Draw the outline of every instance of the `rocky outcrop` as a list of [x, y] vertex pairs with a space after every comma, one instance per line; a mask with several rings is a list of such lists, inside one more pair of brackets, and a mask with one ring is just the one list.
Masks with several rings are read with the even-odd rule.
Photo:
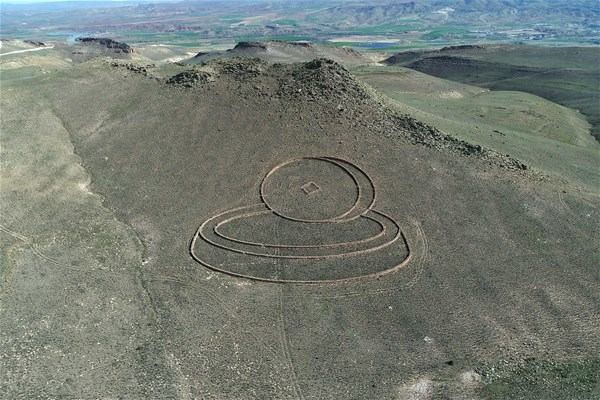
[[286, 45], [299, 47], [308, 48], [313, 48], [313, 44], [307, 41], [283, 41], [275, 40], [272, 42]]
[[360, 126], [367, 131], [397, 140], [401, 140], [442, 151], [446, 151], [470, 157], [475, 157], [511, 170], [527, 170], [525, 165], [513, 158], [451, 136], [406, 114], [401, 114], [379, 97], [374, 90], [357, 80], [344, 66], [330, 59], [320, 58], [308, 62], [289, 64], [269, 64], [258, 59], [233, 58], [212, 60], [202, 65], [211, 71], [189, 70], [170, 77], [165, 83], [186, 88], [210, 88], [205, 84], [214, 80], [219, 84], [239, 92], [239, 96], [245, 99], [262, 98], [274, 100], [281, 106], [290, 117], [302, 119], [304, 115], [310, 115], [317, 109], [324, 115], [337, 119], [340, 124], [349, 123]]
[[77, 41], [84, 44], [89, 44], [98, 45], [114, 51], [118, 53], [133, 53], [134, 49], [127, 44], [123, 42], [119, 42], [109, 38], [79, 37]]
[[146, 65], [141, 64], [127, 63], [117, 62], [113, 62], [109, 64], [115, 68], [123, 68], [129, 71], [147, 76], [148, 76], [150, 69], [155, 68], [155, 64], [144, 64]]
[[243, 41], [238, 43], [237, 43], [233, 49], [234, 50], [245, 50], [249, 49], [262, 51], [266, 51], [267, 49], [267, 45], [263, 43], [259, 42], [255, 42]]
[[363, 85], [356, 81], [346, 68], [340, 64], [332, 60], [324, 58], [319, 58], [308, 62], [292, 65], [291, 69], [288, 74], [283, 74], [279, 79], [279, 94], [283, 97], [308, 98], [309, 100], [328, 99], [334, 99], [356, 102], [364, 102], [369, 96]]
[[189, 88], [200, 85], [205, 84], [213, 80], [213, 79], [210, 73], [202, 71], [188, 70], [175, 75], [167, 79], [166, 83], [170, 85], [180, 86]]
[[225, 59], [220, 59], [214, 60], [211, 64], [219, 73], [230, 76], [237, 80], [245, 80], [252, 77], [255, 77], [263, 73], [267, 67], [267, 63], [258, 58], [243, 58], [235, 57], [237, 58]]
[[447, 46], [440, 49], [439, 52], [453, 51], [458, 50], [469, 50], [484, 49], [484, 46], [480, 45], [456, 45], [452, 46]]
[[44, 42], [32, 40], [23, 40], [24, 43], [32, 45], [38, 47], [43, 47], [47, 45]]

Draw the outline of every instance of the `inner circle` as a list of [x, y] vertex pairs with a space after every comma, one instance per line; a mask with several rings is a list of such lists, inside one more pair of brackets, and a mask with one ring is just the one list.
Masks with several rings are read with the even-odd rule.
[[350, 213], [359, 200], [360, 192], [358, 184], [354, 176], [342, 166], [327, 159], [315, 158], [303, 158], [301, 159], [293, 160], [275, 167], [264, 179], [261, 186], [261, 197], [267, 207], [280, 216], [296, 221], [313, 222], [333, 221]]
[[300, 223], [279, 217], [271, 211], [263, 208], [261, 211], [245, 212], [233, 215], [215, 224], [213, 230], [216, 235], [232, 242], [263, 247], [288, 248], [312, 248], [341, 247], [374, 241], [385, 235], [385, 225], [374, 218], [359, 218], [341, 223]]

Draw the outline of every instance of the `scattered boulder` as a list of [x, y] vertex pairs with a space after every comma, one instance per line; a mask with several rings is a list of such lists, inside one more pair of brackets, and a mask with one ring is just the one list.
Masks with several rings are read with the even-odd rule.
[[258, 76], [264, 72], [267, 66], [267, 63], [258, 58], [242, 58], [236, 57], [229, 59], [219, 59], [215, 60], [210, 64], [221, 74], [227, 75], [239, 80], [246, 80], [246, 79]]
[[388, 116], [394, 123], [388, 128], [384, 134], [388, 136], [401, 136], [413, 143], [441, 150], [449, 151], [460, 154], [464, 156], [476, 157], [487, 161], [509, 170], [527, 170], [527, 166], [509, 155], [501, 154], [493, 150], [486, 149], [479, 145], [470, 143], [447, 134], [435, 128], [415, 119], [408, 115], [402, 115], [388, 109], [386, 112]]
[[360, 83], [349, 73], [347, 69], [340, 64], [332, 60], [324, 58], [319, 58], [308, 62], [292, 65], [290, 73], [282, 75], [279, 82], [279, 94], [283, 97], [298, 97], [303, 98], [308, 97], [313, 101], [321, 99], [324, 100], [334, 99], [341, 100], [345, 103], [349, 101], [354, 102], [364, 103], [369, 96], [364, 86]]
[[113, 67], [126, 69], [132, 72], [141, 74], [145, 76], [147, 76], [149, 72], [149, 69], [154, 68], [156, 64], [145, 64], [145, 65], [129, 63], [112, 62], [110, 65]]
[[180, 86], [189, 88], [205, 84], [213, 80], [211, 74], [207, 72], [203, 71], [191, 70], [187, 70], [189, 71], [184, 71], [169, 78], [166, 83], [170, 85]]

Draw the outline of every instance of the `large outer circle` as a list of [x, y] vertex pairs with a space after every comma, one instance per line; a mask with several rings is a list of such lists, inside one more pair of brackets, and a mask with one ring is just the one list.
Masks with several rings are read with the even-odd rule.
[[306, 222], [325, 222], [338, 220], [351, 213], [359, 202], [360, 192], [359, 184], [353, 174], [341, 164], [325, 158], [302, 158], [289, 161], [279, 165], [270, 171], [263, 180], [261, 187], [261, 197], [266, 206], [278, 215], [291, 220]]
[[388, 216], [376, 211], [369, 211], [370, 215], [376, 214], [396, 225], [396, 235], [391, 240], [361, 249], [343, 249], [348, 251], [338, 252], [332, 247], [333, 253], [304, 255], [267, 254], [265, 247], [260, 251], [266, 251], [261, 254], [248, 252], [239, 248], [233, 249], [222, 243], [216, 243], [206, 234], [212, 235], [215, 226], [220, 218], [226, 218], [226, 214], [235, 214], [248, 212], [271, 212], [262, 204], [234, 209], [217, 215], [204, 222], [195, 233], [189, 248], [192, 258], [209, 269], [237, 277], [259, 281], [277, 283], [311, 284], [347, 282], [369, 279], [378, 279], [382, 276], [397, 271], [407, 265], [413, 256], [413, 251], [404, 233], [399, 230], [399, 224]]

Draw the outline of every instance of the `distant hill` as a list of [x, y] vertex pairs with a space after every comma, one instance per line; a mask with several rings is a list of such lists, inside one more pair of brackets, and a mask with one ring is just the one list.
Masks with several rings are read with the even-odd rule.
[[398, 41], [398, 46], [425, 45], [440, 45], [457, 42], [471, 43], [482, 40], [502, 41], [527, 40], [535, 41], [597, 43], [597, 23], [600, 13], [595, 0], [528, 0], [450, 0], [436, 1], [418, 0], [406, 1], [380, 0], [367, 2], [335, 0], [294, 2], [261, 0], [217, 2], [202, 1], [164, 2], [65, 2], [38, 4], [4, 4], [0, 11], [0, 36], [49, 35], [46, 37], [70, 36], [79, 32], [110, 33], [139, 44], [146, 42], [175, 40], [182, 44], [189, 44], [191, 38], [230, 43], [234, 41], [274, 39], [289, 40], [327, 40], [359, 35], [365, 38], [365, 44], [374, 43], [372, 36], [381, 36]]
[[592, 134], [600, 141], [600, 86], [600, 49], [596, 47], [545, 47], [502, 45], [491, 45], [487, 46], [465, 46], [428, 51], [415, 51], [398, 53], [385, 60], [387, 64], [404, 66], [430, 75], [496, 90], [514, 90], [528, 92], [580, 111], [585, 114], [592, 125]]
[[324, 57], [346, 65], [350, 65], [365, 64], [374, 62], [374, 57], [363, 54], [351, 48], [324, 46], [305, 41], [272, 41], [250, 42], [245, 41], [238, 43], [231, 49], [225, 51], [203, 52], [186, 61], [189, 63], [198, 63], [207, 61], [212, 59], [237, 57], [250, 58], [258, 58], [270, 62], [290, 63], [295, 62], [308, 61], [320, 57]]
[[78, 37], [77, 41], [85, 45], [96, 45], [103, 48], [108, 49], [116, 53], [133, 53], [134, 49], [126, 43], [117, 41], [110, 38], [84, 37]]

